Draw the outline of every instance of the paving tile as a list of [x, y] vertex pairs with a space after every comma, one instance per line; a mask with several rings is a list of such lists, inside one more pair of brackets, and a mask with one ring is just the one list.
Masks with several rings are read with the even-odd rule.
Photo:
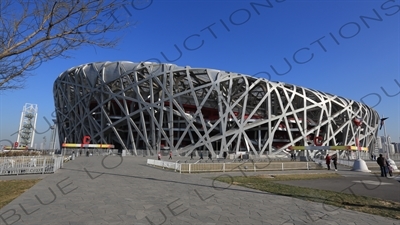
[[[400, 225], [400, 221], [338, 208], [328, 210], [322, 203], [313, 203], [288, 197], [275, 195], [232, 185], [227, 188], [215, 188], [217, 183], [208, 177], [215, 177], [224, 173], [206, 174], [181, 174], [174, 172], [162, 170], [145, 165], [146, 158], [128, 156], [123, 158], [122, 163], [120, 157], [108, 157], [104, 160], [108, 166], [112, 165], [116, 168], [110, 169], [102, 166], [103, 157], [99, 156], [79, 157], [75, 160], [66, 163], [64, 168], [51, 175], [42, 176], [43, 180], [0, 210], [0, 225], [7, 224], [74, 224], [78, 225], [105, 224], [151, 224], [149, 220], [156, 224], [181, 224], [185, 225], [204, 224], [214, 225], [227, 224], [279, 224], [376, 224], [389, 224]], [[346, 172], [342, 172], [352, 180], [358, 175]], [[220, 183], [218, 187], [228, 186]], [[270, 173], [282, 173], [277, 170]], [[387, 184], [384, 188], [391, 188]], [[241, 175], [241, 172], [232, 174]]]

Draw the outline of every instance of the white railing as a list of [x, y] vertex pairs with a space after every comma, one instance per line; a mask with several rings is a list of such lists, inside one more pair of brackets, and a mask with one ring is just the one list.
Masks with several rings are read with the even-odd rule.
[[[348, 160], [342, 159], [338, 159], [337, 162], [338, 165], [342, 165], [352, 167], [354, 163], [354, 160]], [[326, 160], [325, 159], [315, 158], [313, 160], [314, 162], [319, 164], [320, 165], [325, 168], [327, 167], [326, 162]], [[331, 168], [333, 165], [333, 160], [331, 160]]]
[[[353, 167], [355, 160], [349, 159], [351, 160], [343, 159], [338, 159], [337, 162], [338, 165], [341, 165], [349, 167]], [[364, 161], [366, 162], [367, 167], [371, 169], [372, 168], [379, 168], [379, 166], [376, 162], [376, 160], [365, 159]], [[324, 168], [326, 168], [327, 167], [325, 159], [314, 159], [314, 163], [315, 162], [319, 164]], [[331, 159], [331, 169], [333, 166], [333, 162]]]
[[20, 156], [16, 157], [0, 157], [0, 175], [8, 175], [31, 174], [38, 174], [53, 173], [62, 167], [62, 157], [58, 156], [51, 157], [49, 156]]
[[175, 172], [179, 171], [181, 173], [215, 172], [233, 172], [246, 171], [253, 172], [271, 170], [269, 171], [300, 170], [309, 170], [318, 169], [317, 163], [311, 162], [271, 162], [250, 162], [250, 161], [234, 163], [183, 163], [179, 163], [179, 161], [173, 162], [163, 161], [161, 160], [147, 159], [147, 165], [152, 165], [150, 166], [165, 168], [174, 170]]
[[337, 164], [346, 166], [351, 167], [354, 165], [354, 160], [349, 160], [339, 159], [337, 162]]
[[171, 162], [159, 160], [149, 159], [147, 159], [147, 164], [149, 165], [161, 167], [164, 169], [166, 168], [175, 170], [176, 171], [181, 171], [181, 164], [177, 162]]

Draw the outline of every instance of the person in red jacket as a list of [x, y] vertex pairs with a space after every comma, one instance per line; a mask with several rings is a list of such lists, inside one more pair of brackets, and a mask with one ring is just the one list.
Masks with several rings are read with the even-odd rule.
[[325, 158], [327, 166], [327, 169], [330, 170], [331, 157], [330, 157], [328, 153]]

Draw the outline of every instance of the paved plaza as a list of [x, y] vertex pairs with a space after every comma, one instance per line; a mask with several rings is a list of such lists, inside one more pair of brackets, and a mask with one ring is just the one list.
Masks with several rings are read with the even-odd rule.
[[[257, 225], [262, 224], [293, 224], [297, 225], [304, 224], [387, 224], [400, 225], [400, 221], [373, 215], [352, 211], [317, 203], [267, 193], [215, 181], [206, 177], [217, 176], [227, 176], [222, 173], [208, 174], [182, 174], [148, 166], [144, 157], [95, 156], [91, 157], [80, 157], [65, 164], [63, 169], [58, 170], [55, 174], [45, 175], [41, 181], [5, 207], [0, 210], [1, 217], [0, 224], [63, 224], [67, 225], [92, 224], [144, 224], [148, 225], [169, 224], [253, 224]], [[308, 185], [314, 184], [317, 188], [323, 184], [338, 191], [355, 184], [352, 189], [366, 194], [394, 191], [393, 195], [398, 195], [400, 184], [396, 179], [384, 178], [378, 188], [376, 176], [372, 174], [338, 170], [346, 178], [333, 183], [337, 186], [326, 185], [329, 181], [308, 181]], [[288, 181], [290, 185], [308, 186], [302, 181]], [[258, 172], [257, 174], [283, 173], [279, 171]], [[294, 171], [293, 173], [307, 172], [312, 174], [319, 171]], [[369, 187], [369, 192], [360, 189]]]

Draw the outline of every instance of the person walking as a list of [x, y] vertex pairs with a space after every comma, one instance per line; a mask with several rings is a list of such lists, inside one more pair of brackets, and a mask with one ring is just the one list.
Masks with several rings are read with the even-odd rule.
[[193, 150], [190, 155], [192, 157], [190, 158], [192, 161], [193, 157]]
[[381, 173], [381, 177], [387, 177], [386, 168], [385, 168], [387, 164], [387, 163], [386, 159], [381, 155], [383, 154], [379, 154], [379, 156], [376, 161], [377, 161], [377, 163], [380, 167]]
[[170, 151], [169, 154], [169, 159], [172, 160], [172, 151]]
[[390, 164], [389, 161], [386, 160], [386, 162], [387, 170], [390, 176], [392, 177], [393, 175], [393, 169]]
[[161, 153], [159, 151], [158, 156], [158, 160], [161, 160]]
[[328, 171], [329, 170], [330, 170], [331, 157], [330, 157], [328, 153], [325, 158]]
[[200, 152], [200, 159], [203, 159], [203, 152]]
[[209, 160], [212, 160], [212, 154], [213, 153], [209, 152], [208, 157]]
[[335, 171], [337, 171], [337, 154], [334, 154], [332, 158], [333, 164], [335, 168]]

